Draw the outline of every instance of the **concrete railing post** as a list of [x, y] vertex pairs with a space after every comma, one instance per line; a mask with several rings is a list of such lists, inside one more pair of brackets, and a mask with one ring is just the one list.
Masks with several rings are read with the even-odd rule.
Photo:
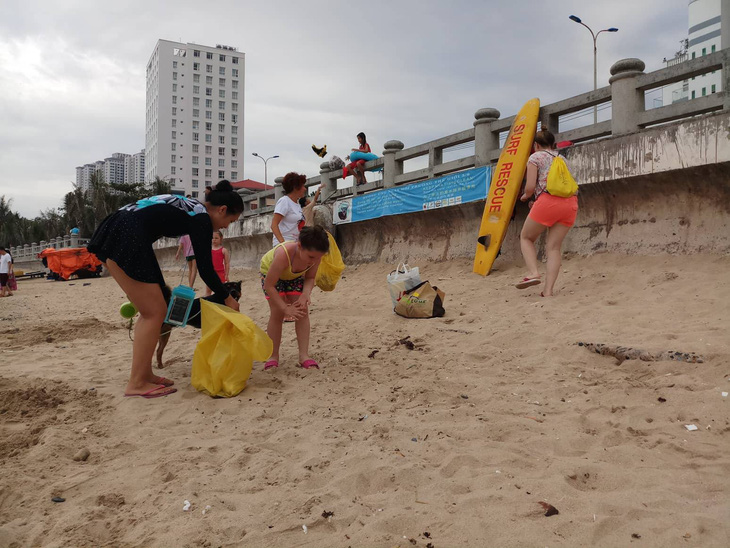
[[383, 182], [384, 188], [390, 188], [395, 186], [395, 178], [403, 173], [403, 161], [396, 161], [395, 154], [404, 149], [404, 145], [401, 141], [395, 140], [390, 140], [385, 143], [383, 152], [384, 158], [384, 163]]
[[492, 108], [483, 108], [474, 113], [475, 120], [473, 124], [475, 129], [475, 167], [489, 165], [491, 161], [491, 157], [490, 152], [499, 148], [499, 134], [492, 131], [491, 124], [499, 119], [501, 114], [499, 110]]
[[283, 186], [282, 185], [283, 181], [283, 177], [277, 177], [275, 180], [274, 190], [275, 194], [275, 201], [279, 202], [278, 201], [279, 199], [284, 196]]
[[609, 81], [611, 86], [612, 102], [612, 135], [616, 136], [634, 132], [640, 129], [638, 122], [640, 115], [645, 109], [645, 100], [643, 91], [636, 89], [636, 78], [642, 74], [646, 64], [639, 59], [630, 58], [617, 61], [610, 69], [611, 77]]
[[443, 164], [443, 148], [437, 148], [432, 144], [429, 148], [429, 169], [432, 175], [435, 167]]
[[320, 165], [320, 185], [322, 189], [321, 196], [323, 200], [332, 195], [337, 189], [337, 180], [338, 172], [330, 170], [329, 162], [322, 162]]
[[539, 118], [538, 131], [547, 130], [556, 135], [559, 133], [559, 116], [548, 112], [545, 109], [541, 108], [539, 114]]

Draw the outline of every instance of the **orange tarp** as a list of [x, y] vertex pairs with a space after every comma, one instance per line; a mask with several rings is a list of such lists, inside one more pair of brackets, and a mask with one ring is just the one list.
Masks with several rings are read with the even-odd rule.
[[45, 258], [49, 269], [65, 279], [69, 279], [72, 275], [87, 276], [101, 271], [101, 263], [96, 256], [89, 252], [84, 248], [63, 248], [58, 250], [51, 248], [46, 249], [38, 255], [41, 259]]

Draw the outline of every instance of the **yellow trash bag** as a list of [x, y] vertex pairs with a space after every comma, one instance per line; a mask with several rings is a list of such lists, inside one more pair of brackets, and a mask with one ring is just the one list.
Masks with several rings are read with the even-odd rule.
[[261, 329], [248, 317], [226, 306], [201, 300], [202, 326], [202, 334], [195, 350], [192, 364], [191, 383], [196, 389], [211, 396], [224, 397], [232, 397], [238, 395], [245, 387], [252, 370], [253, 361], [265, 361], [272, 355], [273, 343], [266, 333]]
[[345, 267], [340, 251], [333, 236], [328, 231], [329, 245], [329, 252], [322, 257], [316, 276], [315, 281], [317, 287], [324, 291], [333, 291], [337, 284]]

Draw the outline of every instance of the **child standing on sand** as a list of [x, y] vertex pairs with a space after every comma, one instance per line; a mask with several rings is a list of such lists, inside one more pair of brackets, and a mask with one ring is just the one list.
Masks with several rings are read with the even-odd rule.
[[[211, 253], [214, 270], [222, 282], [225, 283], [229, 281], [228, 278], [230, 266], [230, 254], [228, 250], [222, 246], [223, 240], [222, 232], [220, 230], [213, 232]], [[210, 288], [206, 287], [206, 297], [212, 294]]]
[[197, 265], [191, 241], [189, 235], [182, 235], [179, 240], [179, 245], [174, 259], [179, 260], [180, 254], [182, 251], [188, 266], [189, 284], [189, 288], [194, 288], [194, 284], [197, 274]]

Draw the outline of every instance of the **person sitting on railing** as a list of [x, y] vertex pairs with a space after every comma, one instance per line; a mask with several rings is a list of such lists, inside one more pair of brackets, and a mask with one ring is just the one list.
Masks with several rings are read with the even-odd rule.
[[287, 241], [296, 241], [306, 221], [299, 200], [306, 195], [306, 175], [291, 172], [285, 175], [282, 184], [284, 195], [276, 202], [271, 228], [273, 235], [273, 247]]
[[[356, 180], [356, 184], [359, 186], [367, 183], [365, 176], [365, 172], [363, 167], [366, 162], [363, 160], [356, 160], [345, 167], [345, 174], [348, 170], [352, 172]], [[356, 136], [360, 147], [356, 149], [351, 149], [351, 152], [356, 152], [371, 153], [371, 149], [367, 141], [366, 136], [362, 131]], [[347, 156], [346, 159], [349, 160], [351, 156]]]

